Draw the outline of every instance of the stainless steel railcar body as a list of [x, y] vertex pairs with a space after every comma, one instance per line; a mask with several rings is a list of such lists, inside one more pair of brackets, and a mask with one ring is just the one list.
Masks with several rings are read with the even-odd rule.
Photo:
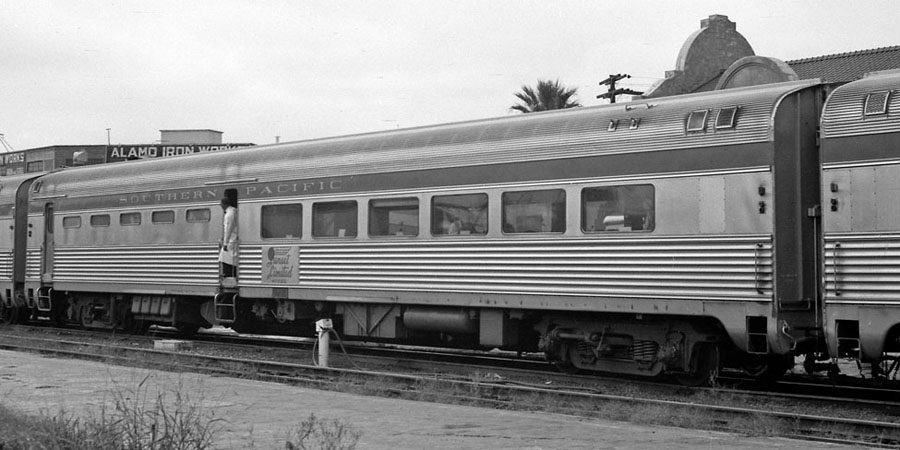
[[862, 79], [837, 88], [827, 101], [822, 118], [823, 258], [825, 321], [830, 352], [833, 357], [852, 356], [871, 362], [881, 362], [885, 352], [900, 352], [900, 251], [900, 71], [873, 72]]
[[23, 212], [27, 211], [27, 194], [32, 182], [39, 174], [27, 174], [23, 175], [7, 176], [0, 178], [0, 308], [3, 319], [7, 321], [17, 319], [29, 306], [28, 299], [24, 296], [25, 258], [25, 240], [28, 232], [26, 216]]
[[[37, 227], [44, 216], [53, 220], [50, 265], [31, 272], [33, 282], [63, 292], [113, 296], [131, 304], [134, 313], [160, 314], [161, 309], [141, 310], [153, 300], [205, 302], [221, 291], [216, 268], [216, 240], [222, 236], [217, 200], [229, 191], [239, 199], [240, 267], [233, 315], [208, 306], [196, 308], [206, 324], [221, 322], [248, 327], [247, 319], [273, 327], [290, 326], [312, 308], [340, 316], [347, 334], [396, 339], [416, 330], [471, 335], [483, 346], [517, 346], [530, 335], [522, 329], [534, 326], [543, 334], [541, 345], [552, 359], [586, 368], [652, 374], [665, 370], [690, 372], [695, 346], [720, 343], [745, 354], [788, 354], [797, 344], [798, 332], [815, 326], [815, 253], [814, 223], [804, 212], [818, 202], [816, 127], [818, 83], [805, 81], [587, 108], [260, 147], [165, 160], [133, 162], [63, 171], [44, 176], [32, 194], [31, 219]], [[465, 233], [444, 233], [436, 222], [449, 213], [434, 206], [448, 198], [463, 199], [484, 218]], [[636, 191], [649, 192], [650, 206], [629, 215], [630, 204], [604, 217], [590, 217]], [[187, 222], [189, 210], [210, 209], [206, 222]], [[152, 223], [155, 213], [165, 212], [172, 222]], [[339, 219], [343, 227], [315, 235], [317, 227], [332, 228]], [[96, 226], [90, 223], [97, 215], [110, 215]], [[32, 239], [29, 250], [39, 250], [41, 241]], [[121, 215], [139, 213], [137, 224]], [[553, 196], [552, 205], [534, 199]]]

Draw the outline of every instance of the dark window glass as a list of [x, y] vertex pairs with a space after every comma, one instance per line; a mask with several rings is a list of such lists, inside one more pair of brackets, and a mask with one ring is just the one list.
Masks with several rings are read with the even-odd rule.
[[587, 188], [582, 191], [582, 229], [586, 232], [633, 231], [648, 231], [653, 230], [655, 226], [654, 217], [655, 205], [653, 185], [630, 185], [628, 186], [612, 186]]
[[209, 208], [205, 208], [201, 209], [191, 209], [187, 210], [186, 215], [186, 221], [190, 223], [199, 222], [209, 222], [211, 215]]
[[313, 237], [357, 237], [357, 229], [358, 206], [356, 201], [341, 201], [337, 202], [327, 202], [315, 203], [313, 206]]
[[503, 232], [508, 233], [560, 233], [565, 231], [565, 191], [558, 189], [549, 190], [509, 192], [502, 194], [502, 212]]
[[108, 227], [110, 224], [110, 216], [107, 214], [103, 214], [101, 215], [92, 215], [90, 220], [91, 226], [98, 227]]
[[370, 236], [417, 236], [419, 232], [418, 226], [419, 220], [419, 209], [418, 198], [400, 198], [394, 199], [371, 200], [369, 204], [369, 214], [368, 227]]
[[174, 223], [175, 219], [175, 213], [172, 209], [167, 211], [156, 211], [152, 212], [151, 219], [153, 224], [169, 224]]
[[487, 233], [487, 222], [488, 196], [484, 194], [465, 194], [461, 195], [434, 196], [432, 200], [432, 225], [432, 235], [483, 235]]
[[141, 225], [141, 214], [138, 212], [133, 212], [131, 213], [122, 213], [119, 217], [119, 221], [120, 225], [124, 226]]
[[302, 233], [302, 204], [283, 204], [281, 205], [267, 205], [262, 207], [261, 212], [261, 237], [266, 239], [277, 238], [300, 238]]
[[81, 216], [68, 216], [63, 218], [63, 228], [81, 228]]

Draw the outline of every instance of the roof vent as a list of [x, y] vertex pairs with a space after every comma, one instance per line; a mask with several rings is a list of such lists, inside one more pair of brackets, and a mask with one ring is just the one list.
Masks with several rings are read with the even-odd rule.
[[718, 111], [715, 122], [715, 127], [717, 130], [722, 129], [729, 129], [735, 127], [735, 122], [737, 107], [730, 107], [728, 108], [723, 108]]
[[882, 91], [878, 92], [869, 93], [866, 97], [864, 112], [865, 116], [881, 115], [887, 113], [887, 106], [891, 91]]

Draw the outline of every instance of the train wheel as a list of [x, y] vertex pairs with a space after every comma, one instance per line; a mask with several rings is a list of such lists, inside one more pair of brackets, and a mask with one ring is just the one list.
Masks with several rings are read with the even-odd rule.
[[681, 385], [693, 387], [714, 383], [717, 376], [720, 362], [720, 356], [718, 346], [710, 344], [699, 344], [695, 347], [692, 358], [691, 372], [683, 375], [676, 375], [675, 378]]
[[190, 323], [179, 323], [175, 326], [177, 330], [179, 335], [183, 337], [190, 337], [197, 333], [201, 325]]
[[555, 362], [551, 363], [559, 372], [570, 375], [575, 375], [581, 372], [579, 368], [575, 366], [572, 362], [568, 361], [563, 362]]
[[746, 354], [743, 359], [742, 370], [748, 375], [754, 378], [758, 381], [767, 383], [779, 380], [794, 364], [794, 359], [792, 355], [779, 355], [775, 354], [769, 355], [752, 355]]
[[12, 306], [8, 306], [4, 304], [0, 304], [0, 324], [12, 324], [17, 323], [18, 315], [18, 307]]

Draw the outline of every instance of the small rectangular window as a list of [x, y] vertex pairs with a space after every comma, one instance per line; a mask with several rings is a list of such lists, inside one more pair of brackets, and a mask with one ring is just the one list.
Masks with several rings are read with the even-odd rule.
[[582, 192], [582, 231], [587, 232], [638, 231], [651, 231], [655, 228], [654, 217], [655, 202], [654, 197], [654, 189], [652, 185], [629, 185], [585, 188]]
[[339, 201], [337, 202], [322, 202], [313, 204], [313, 236], [318, 238], [321, 237], [327, 237], [348, 238], [357, 236], [358, 205], [356, 201]]
[[124, 213], [120, 214], [119, 219], [119, 224], [122, 226], [132, 226], [141, 224], [141, 213], [137, 212], [130, 213]]
[[698, 132], [705, 131], [706, 127], [707, 118], [708, 110], [700, 110], [691, 112], [688, 118], [686, 125], [686, 131], [691, 132]]
[[302, 235], [302, 204], [282, 204], [280, 205], [270, 205], [262, 206], [261, 213], [261, 237], [266, 239], [285, 238], [294, 238], [299, 239]]
[[209, 208], [204, 208], [202, 209], [188, 209], [186, 212], [186, 220], [188, 223], [205, 222], [210, 222], [211, 213]]
[[175, 212], [172, 210], [168, 210], [166, 211], [156, 211], [152, 212], [151, 217], [152, 223], [157, 224], [170, 224], [174, 223], [175, 219]]
[[81, 216], [68, 216], [63, 218], [63, 228], [81, 228]]
[[483, 235], [487, 233], [487, 222], [488, 196], [484, 194], [465, 194], [459, 195], [434, 196], [432, 200], [431, 223], [432, 234], [436, 236], [441, 235]]
[[371, 236], [417, 236], [419, 232], [419, 204], [417, 198], [400, 198], [396, 199], [370, 200], [369, 211], [368, 229]]
[[110, 226], [110, 216], [107, 214], [103, 214], [101, 215], [91, 215], [90, 222], [91, 226], [98, 227], [106, 227]]
[[565, 215], [565, 191], [561, 189], [512, 192], [502, 193], [502, 220], [504, 233], [562, 233], [566, 230]]

